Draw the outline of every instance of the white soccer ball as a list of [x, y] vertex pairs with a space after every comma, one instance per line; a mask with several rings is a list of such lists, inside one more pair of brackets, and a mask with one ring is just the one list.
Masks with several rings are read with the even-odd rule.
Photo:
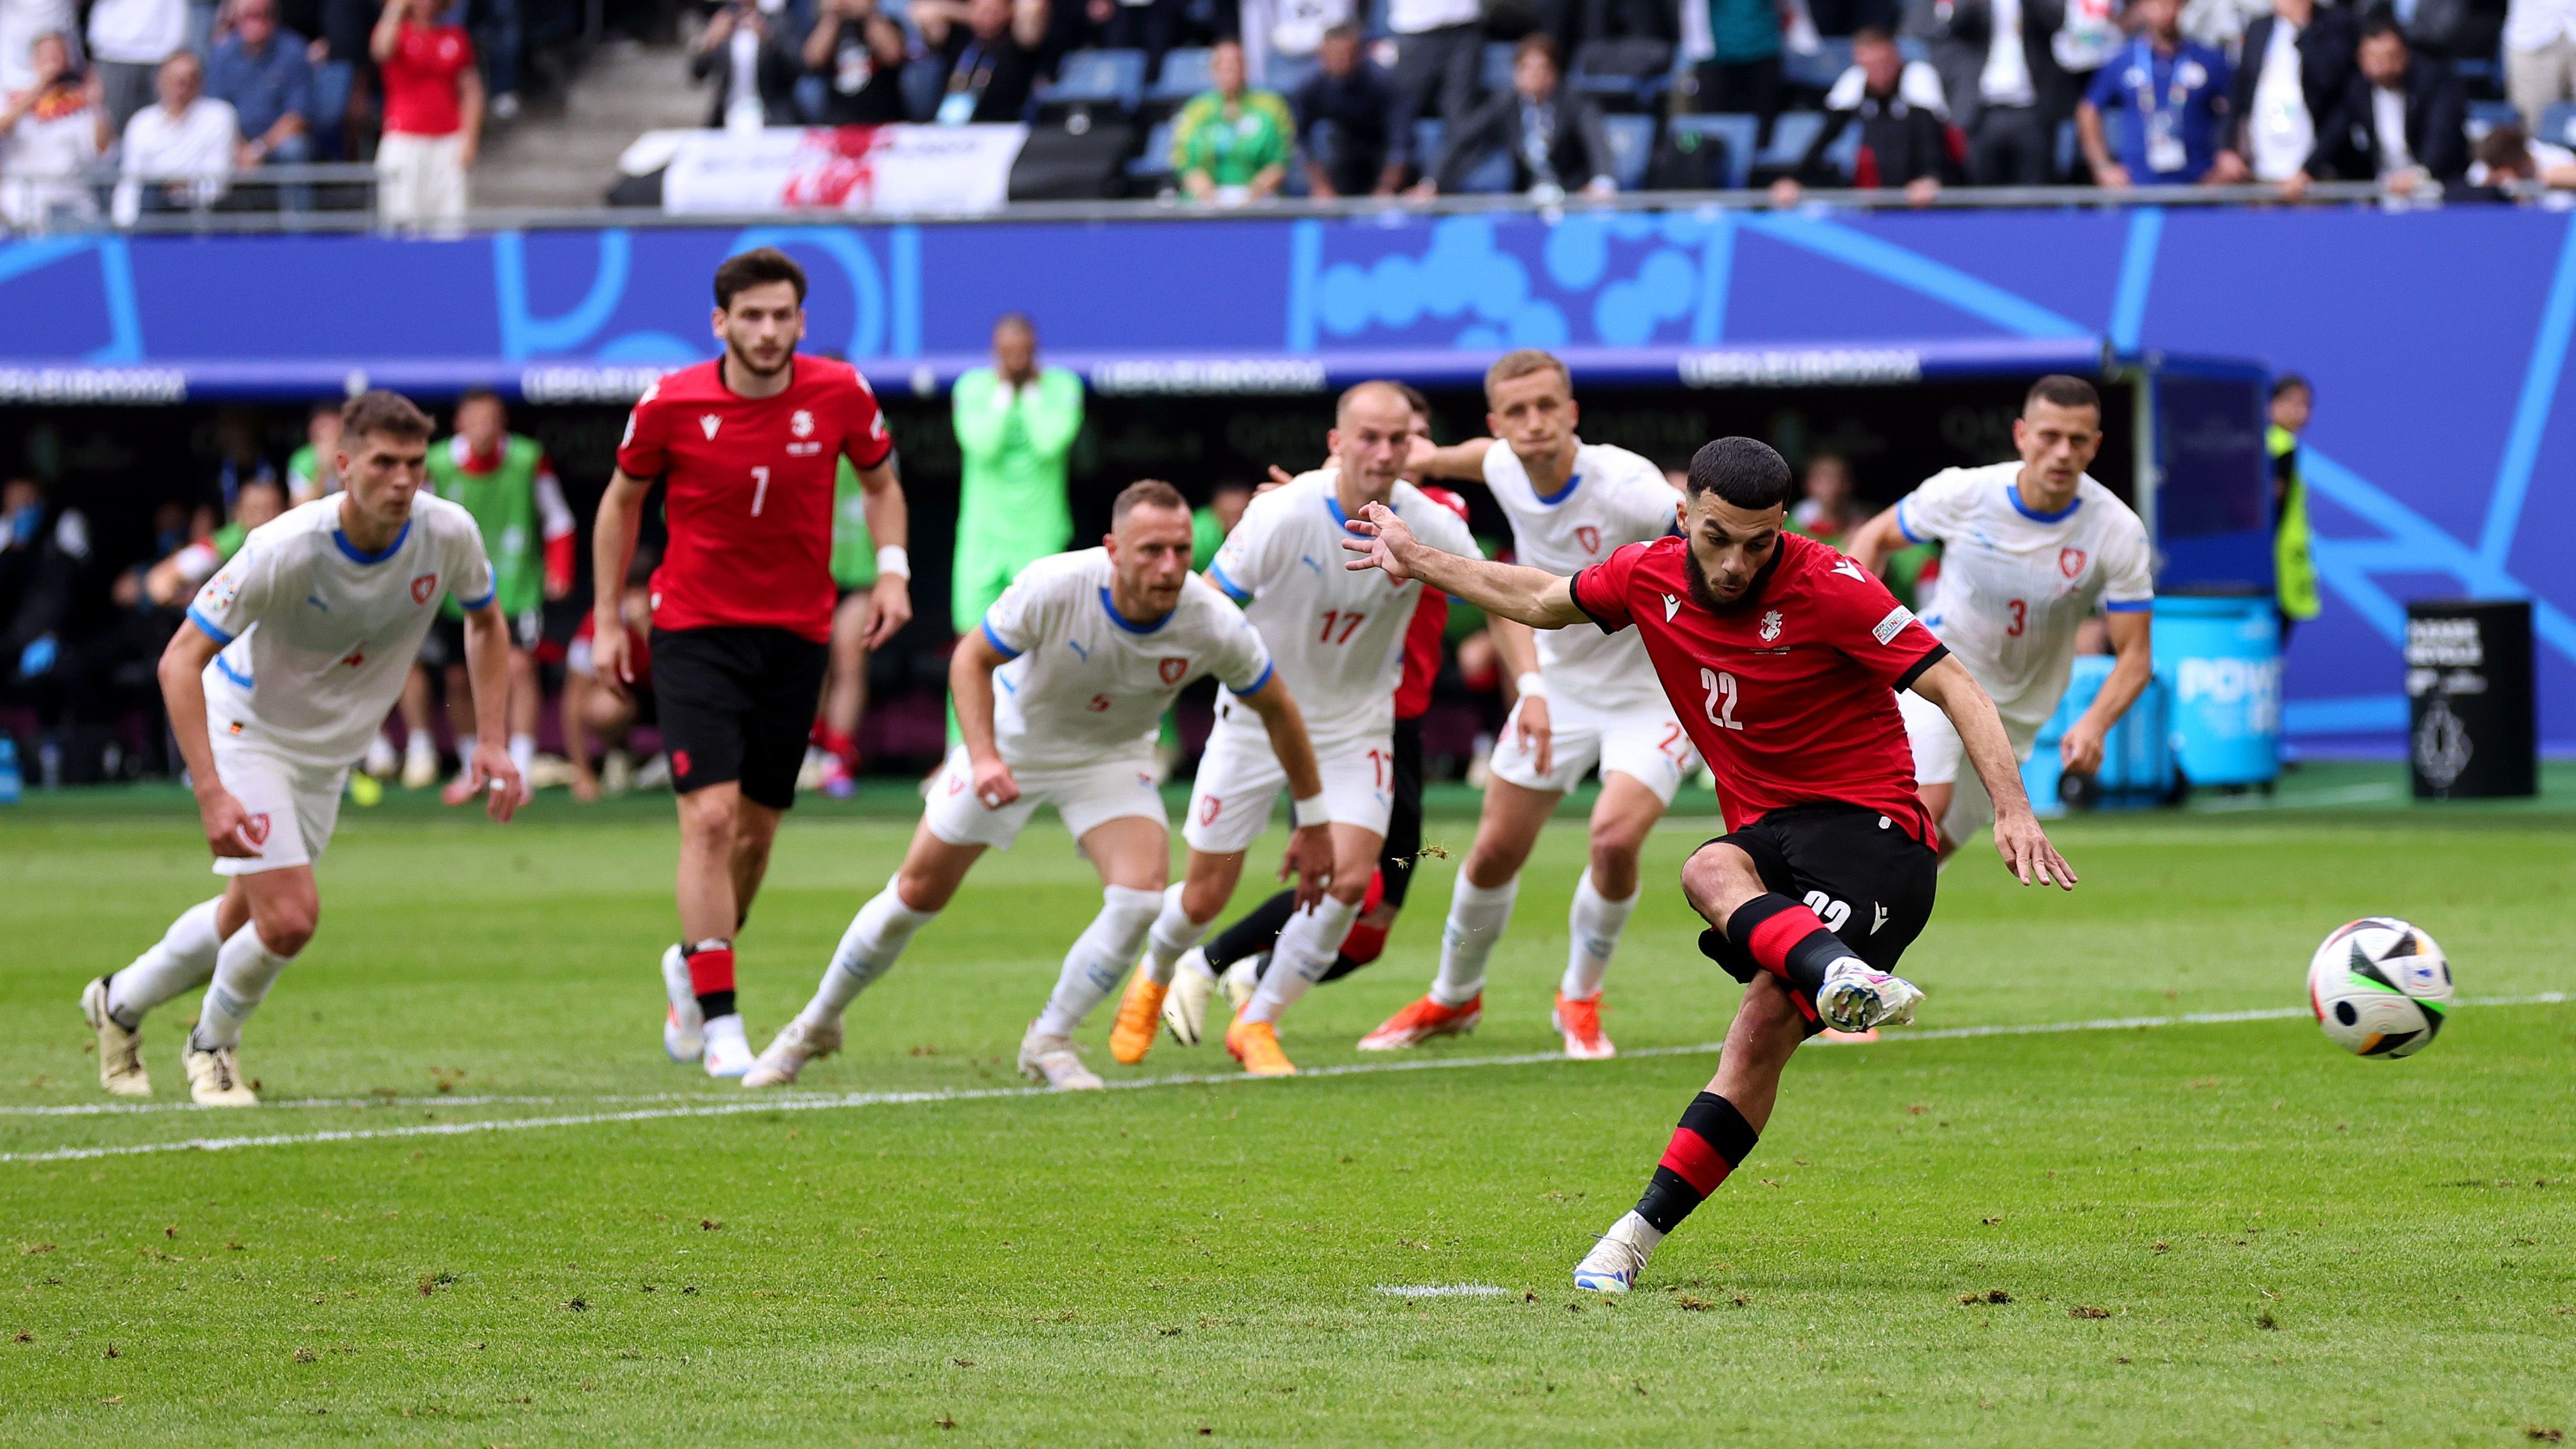
[[2409, 1056], [2427, 1046], [2439, 1032], [2453, 1001], [2453, 977], [2442, 949], [2423, 931], [2400, 918], [2374, 917], [2348, 923], [2331, 933], [2313, 955], [2307, 978], [2312, 1008], [2323, 1033], [2335, 1044], [2357, 1055], [2393, 1058]]

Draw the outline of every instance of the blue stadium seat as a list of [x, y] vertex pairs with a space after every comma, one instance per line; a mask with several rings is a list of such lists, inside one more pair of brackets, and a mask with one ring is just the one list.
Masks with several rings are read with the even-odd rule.
[[1149, 102], [1177, 106], [1213, 87], [1210, 63], [1211, 51], [1207, 48], [1190, 47], [1171, 49], [1164, 54], [1161, 72], [1148, 91], [1146, 98]]
[[1511, 87], [1515, 46], [1509, 42], [1488, 42], [1482, 48], [1479, 86], [1482, 93], [1489, 95]]
[[1669, 124], [1672, 134], [1691, 133], [1718, 139], [1724, 145], [1727, 164], [1725, 188], [1739, 190], [1748, 186], [1759, 130], [1759, 118], [1749, 114], [1693, 114], [1673, 117]]
[[1274, 53], [1267, 58], [1264, 77], [1259, 83], [1265, 88], [1279, 93], [1284, 96], [1291, 95], [1320, 68], [1320, 63], [1313, 55], [1293, 56]]
[[1642, 186], [1652, 153], [1655, 135], [1655, 118], [1650, 115], [1616, 114], [1603, 117], [1614, 163], [1614, 177], [1621, 191], [1634, 191]]
[[1172, 176], [1171, 155], [1174, 127], [1169, 119], [1156, 123], [1151, 130], [1141, 154], [1129, 160], [1125, 166], [1126, 175], [1137, 180], [1154, 181]]
[[1645, 37], [1630, 37], [1589, 42], [1576, 53], [1568, 79], [1570, 89], [1593, 97], [1609, 108], [1651, 111], [1671, 82], [1673, 47], [1666, 41]]
[[2473, 101], [2468, 103], [2464, 131], [2472, 147], [2500, 124], [2520, 124], [2520, 113], [2509, 101]]
[[1140, 50], [1095, 49], [1070, 52], [1061, 61], [1055, 81], [1040, 83], [1033, 98], [1040, 107], [1058, 111], [1074, 107], [1102, 107], [1131, 112], [1143, 101], [1146, 54]]
[[[1511, 157], [1499, 150], [1479, 162], [1465, 179], [1463, 190], [1470, 194], [1503, 194], [1511, 191], [1514, 173]], [[1424, 177], [1436, 176], [1444, 155], [1445, 124], [1437, 118], [1424, 118], [1414, 122], [1415, 165]]]
[[899, 76], [899, 86], [909, 119], [915, 122], [929, 122], [935, 113], [946, 82], [946, 64], [942, 56], [926, 55], [908, 60]]
[[1825, 37], [1821, 39], [1819, 50], [1812, 54], [1802, 54], [1792, 51], [1783, 52], [1783, 77], [1792, 84], [1820, 91], [1828, 90], [1852, 63], [1852, 41], [1848, 38]]
[[1856, 165], [1862, 137], [1862, 127], [1856, 123], [1846, 126], [1826, 153], [1826, 162], [1848, 178]]
[[[1769, 143], [1758, 152], [1753, 163], [1756, 167], [1782, 173], [1793, 171], [1824, 126], [1825, 118], [1821, 112], [1794, 111], [1782, 113], [1775, 118]], [[1858, 126], [1846, 128], [1856, 133]]]
[[2544, 110], [2539, 129], [2539, 135], [2534, 138], [2554, 145], [2567, 146], [2576, 145], [2576, 103], [2557, 103]]

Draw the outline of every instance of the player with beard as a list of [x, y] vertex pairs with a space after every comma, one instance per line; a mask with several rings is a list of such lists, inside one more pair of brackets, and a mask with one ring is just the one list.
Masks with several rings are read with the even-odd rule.
[[1944, 712], [1997, 807], [1996, 848], [2016, 877], [2072, 887], [2076, 878], [2033, 817], [2000, 715], [1974, 679], [1880, 582], [1832, 548], [1785, 532], [1791, 474], [1783, 458], [1761, 442], [1741, 437], [1715, 440], [1697, 452], [1676, 515], [1680, 536], [1629, 544], [1569, 579], [1539, 569], [1460, 558], [1422, 544], [1392, 512], [1372, 504], [1352, 525], [1352, 566], [1419, 582], [1535, 628], [1636, 628], [1666, 693], [1715, 776], [1729, 833], [1696, 850], [1680, 873], [1685, 896], [1709, 924], [1700, 948], [1746, 986], [1714, 1078], [1687, 1108], [1637, 1207], [1620, 1218], [1573, 1273], [1577, 1289], [1627, 1292], [1656, 1245], [1743, 1161], [1770, 1118], [1784, 1064], [1807, 1036], [1829, 1025], [1850, 1032], [1910, 1021], [1923, 993], [1891, 971], [1930, 916], [1937, 882], [1937, 828], [1917, 792], [1895, 690], [1912, 690]]
[[683, 830], [676, 885], [683, 940], [664, 952], [665, 1049], [676, 1062], [702, 1059], [710, 1076], [740, 1077], [754, 1061], [735, 1002], [734, 941], [762, 881], [780, 816], [790, 805], [826, 669], [837, 592], [830, 569], [837, 458], [846, 456], [861, 474], [868, 528], [880, 547], [866, 646], [878, 648], [910, 619], [907, 517], [889, 434], [869, 385], [847, 364], [795, 352], [805, 332], [806, 277], [795, 261], [764, 247], [728, 259], [715, 271], [712, 328], [725, 347], [721, 357], [665, 376], [634, 406], [595, 528], [594, 680], [613, 691], [629, 679], [621, 598], [647, 493], [662, 480], [669, 542], [651, 583], [651, 652], [657, 707]]

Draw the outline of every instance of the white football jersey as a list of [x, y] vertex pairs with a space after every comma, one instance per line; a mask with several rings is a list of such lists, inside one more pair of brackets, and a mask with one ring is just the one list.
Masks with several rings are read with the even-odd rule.
[[1922, 620], [1992, 696], [2005, 721], [2034, 730], [2054, 712], [2069, 676], [2078, 626], [2099, 607], [2112, 612], [2146, 611], [2153, 606], [2152, 557], [2146, 529], [2132, 510], [2090, 475], [2080, 478], [2076, 498], [2062, 511], [2044, 515], [2025, 508], [2015, 488], [2020, 462], [1944, 470], [1897, 504], [1897, 523], [1908, 542], [1940, 541], [1944, 546], [1937, 581]]
[[[1558, 489], [1543, 496], [1535, 490], [1519, 457], [1498, 440], [1484, 453], [1484, 481], [1512, 523], [1516, 562], [1567, 577], [1601, 562], [1626, 543], [1651, 540], [1674, 530], [1679, 496], [1652, 462], [1623, 448], [1579, 443], [1574, 470]], [[1642, 702], [1664, 710], [1668, 704], [1636, 630], [1606, 634], [1595, 627], [1537, 631], [1536, 642], [1542, 673], [1553, 696], [1590, 701], [1613, 710]]]
[[410, 520], [391, 547], [375, 555], [358, 552], [340, 528], [340, 494], [300, 505], [250, 533], [239, 550], [197, 593], [187, 612], [196, 626], [225, 646], [204, 672], [212, 736], [268, 747], [313, 765], [337, 769], [362, 757], [396, 698], [444, 594], [454, 594], [468, 610], [488, 605], [495, 587], [478, 526], [467, 509], [424, 492], [415, 495]]
[[995, 672], [997, 745], [1007, 764], [1035, 769], [1061, 768], [1130, 755], [1149, 760], [1163, 713], [1183, 687], [1201, 675], [1214, 674], [1223, 685], [1245, 694], [1259, 689], [1272, 673], [1270, 652], [1242, 612], [1202, 577], [1190, 575], [1176, 607], [1159, 620], [1137, 622], [1119, 615], [1111, 599], [1112, 566], [1103, 547], [1045, 557], [1027, 566], [985, 615], [981, 627], [988, 641], [1011, 661]]
[[[1393, 728], [1393, 693], [1400, 678], [1405, 634], [1423, 591], [1418, 582], [1393, 580], [1379, 570], [1348, 570], [1344, 518], [1331, 472], [1312, 472], [1254, 499], [1208, 569], [1207, 577], [1233, 599], [1257, 628], [1302, 714], [1319, 755], [1386, 736]], [[1395, 513], [1422, 542], [1444, 551], [1475, 558], [1481, 554], [1465, 522], [1408, 483], [1399, 481], [1392, 496]]]

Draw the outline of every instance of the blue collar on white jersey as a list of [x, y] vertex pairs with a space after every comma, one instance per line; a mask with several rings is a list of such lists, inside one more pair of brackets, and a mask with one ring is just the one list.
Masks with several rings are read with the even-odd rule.
[[332, 537], [339, 550], [352, 561], [361, 565], [373, 565], [389, 559], [400, 549], [407, 537], [411, 520], [407, 519], [395, 539], [381, 551], [369, 554], [357, 548], [342, 528], [334, 527]]
[[2025, 504], [2018, 491], [2017, 480], [2007, 480], [2006, 487], [2007, 498], [2013, 508], [2024, 517], [2036, 522], [2050, 524], [2062, 521], [2076, 512], [2083, 502], [2080, 492], [2062, 509], [2046, 512], [2034, 510]]
[[1328, 489], [1323, 495], [1324, 503], [1337, 525], [1346, 529], [1349, 521], [1347, 516], [1339, 503], [1335, 491]]
[[1114, 604], [1110, 588], [1103, 584], [1098, 591], [1100, 602], [1106, 614], [1121, 629], [1132, 634], [1144, 635], [1156, 632], [1168, 622], [1171, 616], [1169, 612], [1148, 623], [1139, 623], [1126, 618]]
[[1536, 495], [1536, 501], [1542, 506], [1552, 507], [1561, 503], [1579, 486], [1582, 476], [1579, 471], [1570, 472], [1564, 484], [1554, 494]]

